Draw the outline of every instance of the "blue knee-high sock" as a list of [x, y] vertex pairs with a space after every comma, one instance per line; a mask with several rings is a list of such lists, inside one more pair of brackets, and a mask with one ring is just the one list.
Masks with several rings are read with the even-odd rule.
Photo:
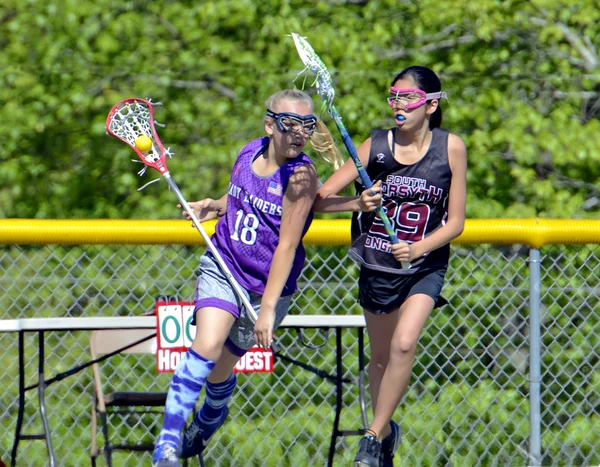
[[182, 429], [197, 400], [201, 390], [214, 366], [215, 362], [205, 359], [190, 348], [178, 364], [171, 383], [166, 402], [163, 427], [156, 443], [157, 447], [168, 442], [179, 448]]
[[218, 383], [212, 383], [207, 380], [206, 387], [206, 395], [204, 403], [200, 411], [197, 416], [198, 422], [209, 432], [213, 426], [217, 424], [231, 398], [236, 386], [236, 376], [234, 372], [226, 381]]

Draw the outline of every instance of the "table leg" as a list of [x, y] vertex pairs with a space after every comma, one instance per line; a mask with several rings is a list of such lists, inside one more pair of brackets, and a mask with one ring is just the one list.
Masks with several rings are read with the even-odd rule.
[[369, 427], [366, 403], [366, 384], [367, 374], [365, 368], [364, 339], [364, 328], [357, 328], [358, 338], [358, 348], [359, 370], [359, 401], [363, 425], [363, 430], [365, 430]]
[[329, 467], [333, 466], [333, 461], [335, 453], [336, 441], [339, 435], [339, 423], [343, 400], [342, 401], [343, 389], [343, 364], [341, 328], [337, 327], [335, 328], [336, 338], [336, 402], [334, 423], [332, 431], [328, 460], [328, 465]]
[[52, 445], [51, 435], [50, 433], [49, 426], [46, 414], [45, 399], [45, 389], [46, 385], [44, 373], [44, 357], [45, 359], [44, 351], [45, 347], [44, 336], [44, 331], [39, 331], [38, 335], [39, 343], [38, 383], [38, 397], [41, 417], [42, 419], [45, 440], [48, 452], [50, 467], [55, 467], [55, 460]]
[[25, 382], [24, 347], [24, 334], [21, 330], [18, 334], [18, 348], [19, 354], [18, 358], [19, 366], [19, 401], [15, 436], [11, 456], [11, 466], [16, 467], [16, 462], [19, 440], [20, 442], [23, 421], [25, 400]]

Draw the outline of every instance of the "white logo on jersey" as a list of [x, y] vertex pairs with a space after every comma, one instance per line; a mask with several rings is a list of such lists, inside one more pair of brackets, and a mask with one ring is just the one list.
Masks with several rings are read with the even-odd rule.
[[384, 162], [385, 154], [383, 153], [378, 153], [376, 156], [378, 164]]

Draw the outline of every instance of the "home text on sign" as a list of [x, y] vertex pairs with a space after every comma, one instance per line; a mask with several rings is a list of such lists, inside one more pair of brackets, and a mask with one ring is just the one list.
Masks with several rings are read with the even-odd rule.
[[[196, 327], [191, 325], [194, 308], [194, 302], [156, 301], [157, 329], [157, 341], [156, 368], [159, 373], [173, 372], [184, 354], [191, 345], [195, 336]], [[273, 371], [274, 361], [273, 353], [270, 349], [266, 350], [258, 347], [253, 347], [238, 361], [233, 372], [250, 373], [256, 372], [267, 373]]]

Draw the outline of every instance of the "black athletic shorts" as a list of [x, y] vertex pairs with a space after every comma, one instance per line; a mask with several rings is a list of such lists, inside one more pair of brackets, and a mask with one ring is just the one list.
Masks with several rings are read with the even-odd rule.
[[411, 275], [404, 275], [392, 274], [361, 267], [359, 279], [359, 292], [358, 301], [363, 308], [374, 314], [387, 314], [397, 309], [411, 296], [417, 294], [424, 294], [432, 297], [435, 303], [434, 309], [449, 303], [440, 295], [444, 282], [446, 268], [429, 270]]

